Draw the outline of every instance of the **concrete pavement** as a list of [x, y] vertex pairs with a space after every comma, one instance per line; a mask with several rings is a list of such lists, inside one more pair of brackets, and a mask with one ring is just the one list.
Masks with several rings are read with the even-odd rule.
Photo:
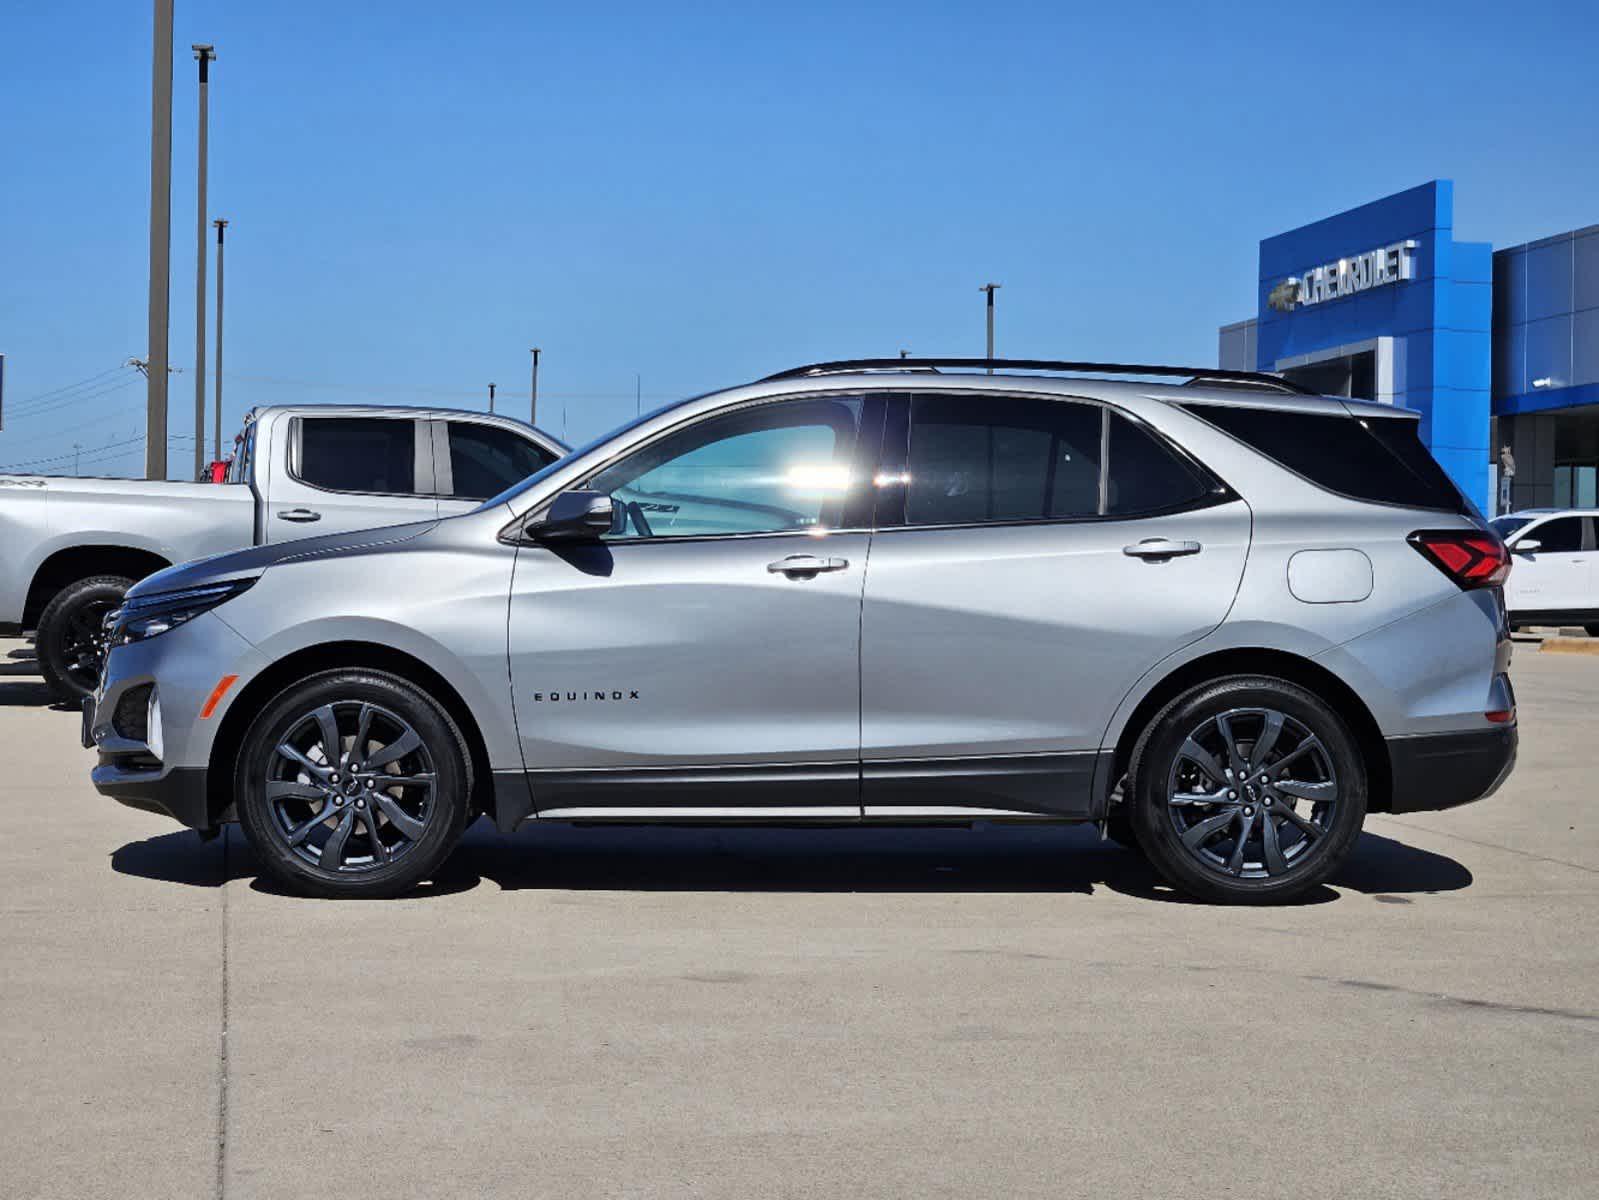
[[1180, 903], [1135, 856], [1085, 830], [619, 831], [532, 827], [510, 838], [477, 827], [438, 884], [404, 902], [329, 903], [282, 896], [259, 884], [237, 829], [207, 846], [158, 818], [117, 807], [91, 791], [74, 713], [47, 709], [21, 642], [0, 642], [0, 743], [7, 765], [0, 815], [0, 1046], [0, 1194], [9, 1197], [905, 1196], [1587, 1197], [1595, 1193], [1599, 1107], [1599, 823], [1591, 814], [1599, 661], [1518, 652], [1523, 744], [1520, 768], [1499, 797], [1457, 812], [1371, 820], [1351, 868], [1307, 905], [1256, 911]]

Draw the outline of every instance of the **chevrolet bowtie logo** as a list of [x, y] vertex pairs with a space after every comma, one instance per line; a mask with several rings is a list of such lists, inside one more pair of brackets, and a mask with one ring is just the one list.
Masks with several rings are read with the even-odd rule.
[[1281, 312], [1290, 312], [1297, 306], [1301, 281], [1296, 277], [1291, 276], [1277, 284], [1269, 294], [1267, 303], [1271, 309]]

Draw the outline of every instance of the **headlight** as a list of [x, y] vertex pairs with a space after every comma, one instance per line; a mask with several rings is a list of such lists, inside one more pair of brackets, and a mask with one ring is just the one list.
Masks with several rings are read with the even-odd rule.
[[182, 590], [137, 597], [127, 600], [115, 616], [110, 645], [115, 646], [148, 640], [216, 607], [246, 590], [255, 583], [253, 579], [243, 579]]

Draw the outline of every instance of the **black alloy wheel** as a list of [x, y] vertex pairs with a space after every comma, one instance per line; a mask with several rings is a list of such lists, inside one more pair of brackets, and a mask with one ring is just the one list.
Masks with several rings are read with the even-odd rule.
[[60, 590], [41, 613], [36, 634], [36, 650], [42, 675], [58, 700], [77, 701], [93, 692], [98, 686], [108, 648], [106, 618], [122, 604], [125, 594], [135, 581], [122, 576], [98, 576], [76, 581]]

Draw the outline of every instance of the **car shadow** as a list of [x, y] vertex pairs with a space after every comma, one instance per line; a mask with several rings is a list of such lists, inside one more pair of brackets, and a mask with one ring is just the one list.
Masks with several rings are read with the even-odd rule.
[[[911, 827], [801, 829], [531, 826], [508, 836], [479, 820], [434, 879], [411, 894], [417, 898], [458, 894], [488, 880], [504, 890], [583, 890], [820, 893], [1093, 893], [1098, 889], [1158, 902], [1198, 904], [1161, 881], [1140, 854], [1100, 839], [1094, 827], [980, 826], [974, 829]], [[1295, 904], [1331, 903], [1344, 888], [1390, 903], [1408, 903], [1408, 895], [1459, 890], [1472, 883], [1471, 871], [1452, 858], [1367, 831], [1331, 885], [1315, 888]], [[124, 845], [110, 855], [118, 873], [191, 886], [210, 887], [248, 878], [254, 891], [288, 895], [259, 876], [258, 862], [235, 826], [219, 838], [203, 844], [192, 831], [173, 832]]]
[[65, 711], [64, 707], [56, 702], [53, 694], [44, 682], [36, 679], [19, 681], [0, 678], [0, 707], [54, 707], [61, 708]]

